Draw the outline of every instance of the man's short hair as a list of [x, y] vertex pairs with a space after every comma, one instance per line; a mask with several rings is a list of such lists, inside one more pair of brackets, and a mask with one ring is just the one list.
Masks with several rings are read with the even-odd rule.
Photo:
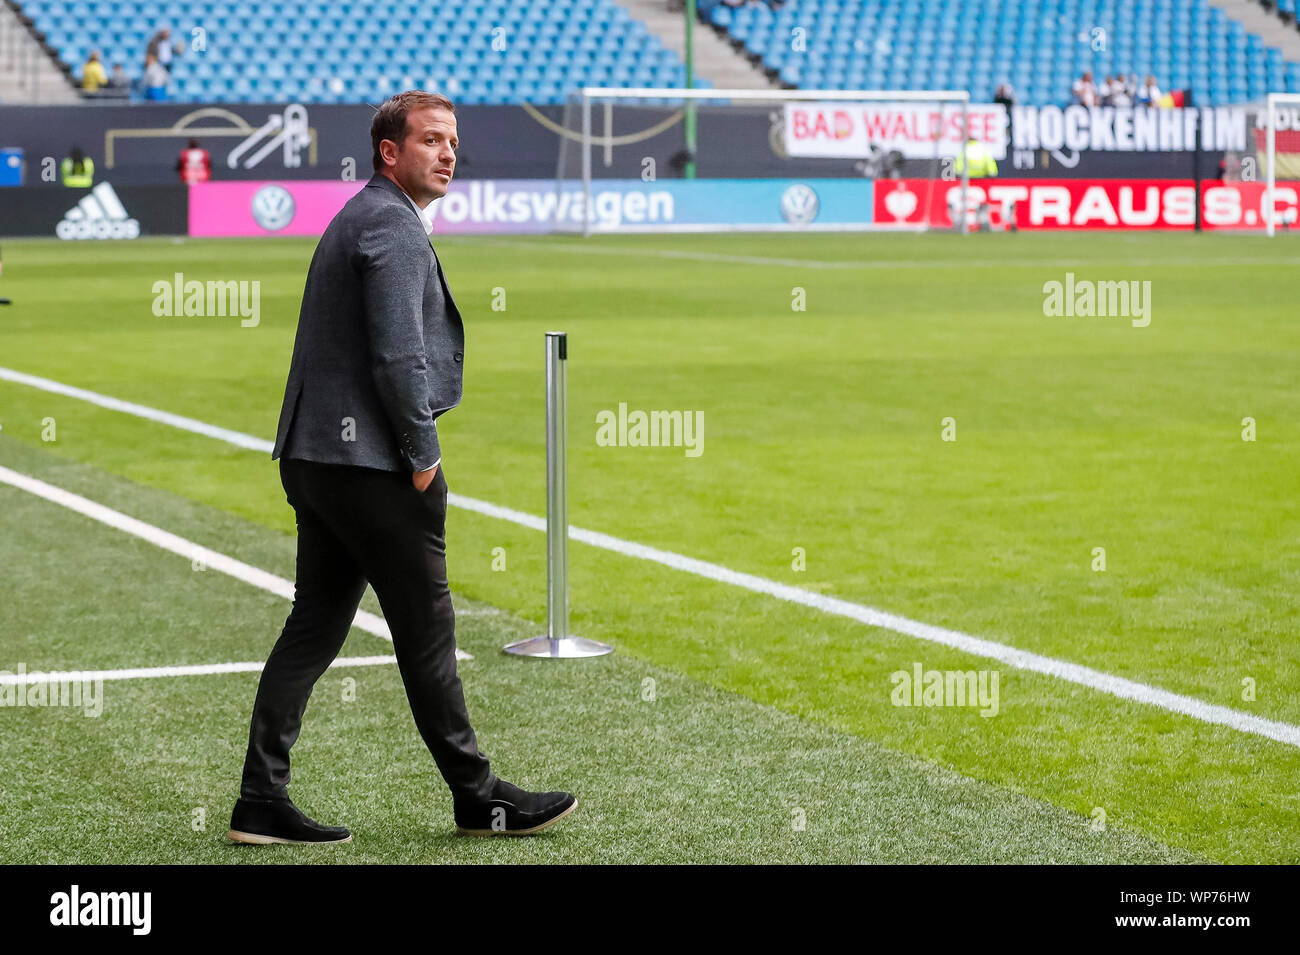
[[420, 90], [409, 90], [390, 97], [376, 111], [371, 123], [371, 134], [373, 151], [372, 160], [374, 172], [379, 172], [385, 167], [380, 150], [381, 141], [387, 139], [400, 144], [406, 136], [408, 114], [413, 110], [429, 108], [439, 108], [454, 113], [454, 103], [444, 95]]

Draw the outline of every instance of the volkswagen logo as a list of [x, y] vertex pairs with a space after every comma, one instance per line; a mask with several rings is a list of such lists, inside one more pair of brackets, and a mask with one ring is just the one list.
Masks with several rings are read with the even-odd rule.
[[261, 227], [269, 231], [277, 231], [286, 227], [293, 219], [295, 212], [295, 204], [292, 194], [286, 189], [277, 185], [268, 185], [259, 189], [252, 198], [251, 211], [255, 222]]
[[807, 225], [815, 219], [819, 211], [819, 200], [815, 190], [804, 184], [794, 184], [786, 189], [780, 200], [781, 212], [786, 222], [793, 225]]

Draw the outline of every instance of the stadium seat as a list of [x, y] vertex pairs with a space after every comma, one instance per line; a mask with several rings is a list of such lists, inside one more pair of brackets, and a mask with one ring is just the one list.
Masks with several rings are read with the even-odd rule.
[[[76, 74], [92, 48], [139, 77], [146, 43], [160, 24], [171, 25], [174, 38], [189, 41], [194, 26], [206, 29], [207, 50], [184, 52], [173, 61], [173, 98], [202, 102], [258, 96], [349, 101], [397, 88], [404, 77], [453, 79], [462, 99], [488, 103], [551, 102], [587, 82], [633, 86], [683, 84], [683, 61], [615, 0], [426, 0], [402, 4], [386, 0], [305, 0], [162, 2], [155, 0], [18, 0], [18, 5]], [[776, 11], [765, 5], [713, 5], [703, 17], [791, 87], [886, 89], [969, 88], [977, 98], [988, 98], [999, 83], [1012, 82], [1021, 103], [1067, 103], [1072, 83], [1085, 68], [1099, 74], [1154, 74], [1161, 89], [1193, 88], [1199, 101], [1210, 106], [1257, 99], [1268, 91], [1300, 92], [1300, 72], [1261, 37], [1204, 0], [786, 0]], [[412, 45], [394, 41], [393, 29], [448, 33], [447, 45]], [[342, 93], [314, 79], [324, 62], [345, 81]], [[1276, 11], [1294, 21], [1297, 0], [1276, 0]], [[277, 63], [252, 82], [244, 64]], [[791, 44], [796, 28], [802, 30], [800, 46]]]
[[[969, 88], [977, 98], [987, 98], [999, 82], [1012, 82], [1020, 102], [1039, 105], [1068, 103], [1072, 83], [1085, 68], [1100, 75], [1154, 73], [1161, 88], [1195, 87], [1200, 102], [1215, 105], [1252, 100], [1270, 90], [1300, 92], [1296, 74], [1275, 47], [1202, 0], [927, 0], [787, 0], [775, 14], [765, 7], [712, 7], [707, 21], [727, 33], [790, 86], [838, 88], [921, 89], [954, 85]], [[797, 26], [805, 28], [806, 50], [791, 50], [791, 31]], [[852, 63], [838, 64], [833, 56], [853, 51]], [[1094, 50], [1094, 27], [1104, 37]]]
[[[563, 102], [568, 93], [587, 83], [607, 83], [623, 86], [683, 86], [685, 63], [613, 0], [426, 0], [401, 4], [386, 0], [343, 0], [337, 4], [307, 0], [272, 0], [257, 4], [236, 0], [160, 3], [155, 0], [96, 0], [89, 2], [18, 0], [18, 5], [76, 76], [91, 50], [99, 49], [107, 63], [121, 62], [133, 80], [141, 78], [146, 43], [160, 26], [171, 26], [173, 40], [190, 42], [193, 27], [206, 30], [207, 50], [189, 50], [173, 58], [170, 99], [192, 102], [278, 100], [333, 102], [371, 100], [405, 86], [404, 78], [444, 77], [447, 90], [462, 101], [478, 103]], [[451, 43], [409, 44], [392, 40], [393, 29], [450, 33]], [[322, 63], [343, 88], [320, 78]], [[253, 74], [246, 64], [274, 64]]]

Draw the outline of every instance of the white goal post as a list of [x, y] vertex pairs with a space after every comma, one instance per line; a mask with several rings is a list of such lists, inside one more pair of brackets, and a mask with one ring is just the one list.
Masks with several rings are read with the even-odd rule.
[[[553, 229], [579, 231], [587, 237], [595, 231], [685, 232], [690, 231], [862, 231], [874, 229], [921, 230], [929, 227], [930, 196], [925, 196], [925, 211], [919, 224], [876, 224], [869, 208], [859, 221], [801, 221], [797, 214], [801, 203], [816, 210], [822, 200], [797, 180], [807, 176], [790, 176], [791, 186], [780, 197], [784, 221], [749, 221], [757, 217], [739, 215], [736, 222], [603, 222], [599, 206], [612, 196], [593, 196], [593, 148], [601, 148], [606, 167], [615, 146], [637, 141], [635, 135], [615, 135], [613, 106], [676, 108], [687, 117], [702, 104], [739, 107], [804, 102], [808, 103], [934, 105], [954, 113], [940, 113], [940, 122], [950, 124], [959, 110], [961, 138], [957, 148], [962, 151], [970, 126], [970, 93], [963, 90], [936, 91], [771, 89], [651, 88], [583, 87], [566, 104], [563, 132], [569, 133], [569, 110], [576, 99], [580, 112], [580, 136], [561, 135]], [[577, 141], [580, 152], [581, 192], [566, 207], [563, 192], [573, 178], [566, 164], [569, 137]], [[967, 210], [968, 162], [953, 162], [947, 166], [946, 178], [952, 183], [960, 179], [960, 209]], [[923, 157], [940, 164], [942, 130], [932, 132], [934, 156]], [[968, 215], [954, 216], [956, 230], [964, 234], [971, 230]], [[871, 174], [849, 175], [839, 172], [845, 184], [873, 178]], [[594, 131], [593, 109], [602, 106], [602, 132]], [[733, 201], [742, 202], [749, 193], [736, 189]], [[652, 128], [661, 132], [676, 124], [665, 121]], [[788, 173], [764, 181], [781, 183]], [[711, 134], [706, 129], [699, 134], [701, 142]], [[787, 197], [793, 209], [786, 215]], [[698, 191], [688, 193], [693, 197], [703, 196]]]
[[[1271, 237], [1275, 236], [1275, 212], [1274, 199], [1276, 192], [1278, 106], [1289, 105], [1297, 107], [1292, 115], [1300, 115], [1300, 93], [1269, 93], [1266, 99], [1266, 152], [1267, 182], [1266, 201], [1264, 206], [1267, 211], [1264, 216], [1267, 236]], [[1292, 131], [1300, 135], [1300, 127], [1289, 124]]]

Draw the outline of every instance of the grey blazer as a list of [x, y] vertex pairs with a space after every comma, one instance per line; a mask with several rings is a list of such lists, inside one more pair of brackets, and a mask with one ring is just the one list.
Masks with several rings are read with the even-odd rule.
[[376, 173], [333, 219], [318, 243], [308, 273], [273, 455], [394, 471], [426, 470], [442, 460], [435, 419], [461, 401], [464, 336], [463, 324], [419, 216], [404, 192], [389, 179]]

